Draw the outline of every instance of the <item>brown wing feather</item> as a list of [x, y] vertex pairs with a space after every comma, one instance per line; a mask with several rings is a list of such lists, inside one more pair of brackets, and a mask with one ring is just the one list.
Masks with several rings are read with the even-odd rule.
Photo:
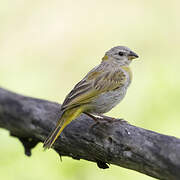
[[73, 89], [66, 97], [62, 106], [62, 110], [66, 110], [80, 105], [90, 103], [95, 97], [104, 92], [114, 90], [123, 86], [126, 79], [126, 77], [123, 71], [121, 70], [117, 70], [119, 71], [110, 72], [112, 71], [102, 72], [96, 71], [91, 72], [81, 81], [76, 85]]
[[118, 71], [112, 72], [107, 72], [98, 77], [95, 81], [94, 86], [95, 88], [101, 92], [111, 91], [121, 87], [124, 85], [126, 78], [126, 77], [123, 71], [119, 70]]
[[[90, 102], [91, 98], [95, 96], [95, 91], [97, 90], [93, 88], [93, 84], [94, 78], [93, 80], [92, 76], [93, 72], [91, 73], [90, 73], [81, 81], [77, 84], [75, 86], [71, 92], [67, 95], [62, 105], [62, 110], [66, 110], [77, 106], [81, 104], [84, 104]], [[92, 77], [91, 78], [88, 79], [88, 76]]]

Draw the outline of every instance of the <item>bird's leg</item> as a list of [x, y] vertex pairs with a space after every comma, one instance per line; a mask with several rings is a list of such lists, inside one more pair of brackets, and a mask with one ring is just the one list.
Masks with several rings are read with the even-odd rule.
[[99, 123], [99, 120], [103, 119], [103, 117], [94, 115], [86, 112], [83, 113], [85, 114], [91, 118], [97, 123]]
[[96, 122], [94, 123], [93, 123], [92, 127], [96, 126], [98, 124], [103, 122], [104, 121], [111, 123], [115, 122], [116, 121], [124, 123], [128, 123], [128, 122], [122, 119], [118, 119], [111, 117], [106, 116], [101, 114], [96, 115], [85, 112], [83, 113], [85, 114], [91, 118]]
[[100, 115], [103, 119], [109, 122], [113, 122], [117, 119], [116, 118], [110, 117], [104, 115]]
[[115, 122], [113, 121], [117, 119], [113, 118], [100, 114], [96, 115], [85, 112], [85, 114], [91, 118], [95, 121], [95, 124], [91, 125], [94, 126], [102, 122], [103, 121], [107, 121], [111, 123], [111, 122]]
[[128, 123], [126, 120], [122, 119], [117, 119], [113, 117], [106, 116], [101, 114], [97, 114], [99, 115], [96, 117], [98, 117], [102, 120], [107, 121], [110, 123], [112, 123], [116, 121], [125, 122], [123, 123]]

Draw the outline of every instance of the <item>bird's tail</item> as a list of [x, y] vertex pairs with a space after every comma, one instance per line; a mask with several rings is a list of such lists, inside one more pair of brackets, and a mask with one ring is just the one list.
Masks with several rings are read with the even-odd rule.
[[56, 127], [50, 134], [46, 139], [44, 142], [43, 148], [47, 149], [51, 148], [54, 143], [59, 136], [63, 130], [70, 122], [76, 118], [81, 114], [83, 110], [82, 107], [80, 107], [76, 108], [70, 109], [64, 112], [61, 117], [58, 121], [56, 125]]

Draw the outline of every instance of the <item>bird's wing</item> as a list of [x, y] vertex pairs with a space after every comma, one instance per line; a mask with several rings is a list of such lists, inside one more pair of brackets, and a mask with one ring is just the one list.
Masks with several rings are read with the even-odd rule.
[[93, 71], [87, 74], [87, 76], [75, 86], [71, 92], [67, 95], [61, 108], [63, 109], [61, 110], [66, 110], [81, 105], [90, 103], [92, 100], [102, 93], [110, 91], [112, 91], [123, 86], [126, 80], [126, 76], [122, 70], [117, 70], [119, 71], [110, 72], [112, 71]]

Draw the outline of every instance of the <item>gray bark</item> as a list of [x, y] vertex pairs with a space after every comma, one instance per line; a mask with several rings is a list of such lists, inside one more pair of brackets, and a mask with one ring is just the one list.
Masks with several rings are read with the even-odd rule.
[[[119, 119], [116, 119], [112, 121], [103, 120], [95, 125], [93, 120], [83, 113], [79, 118], [75, 120], [65, 128], [63, 132], [56, 142], [53, 147], [60, 156], [68, 156], [78, 160], [83, 159], [97, 163], [98, 167], [105, 169], [108, 168], [108, 164], [112, 164], [137, 171], [155, 178], [165, 180], [180, 180], [180, 139], [170, 136], [164, 135], [137, 127]], [[11, 135], [17, 137], [22, 143], [25, 149], [25, 154], [29, 156], [31, 155], [31, 149], [36, 146], [36, 143], [43, 142], [52, 129], [54, 128], [57, 120], [60, 115], [60, 105], [56, 103], [20, 95], [11, 92], [4, 89], [0, 88], [0, 127], [9, 130]]]

